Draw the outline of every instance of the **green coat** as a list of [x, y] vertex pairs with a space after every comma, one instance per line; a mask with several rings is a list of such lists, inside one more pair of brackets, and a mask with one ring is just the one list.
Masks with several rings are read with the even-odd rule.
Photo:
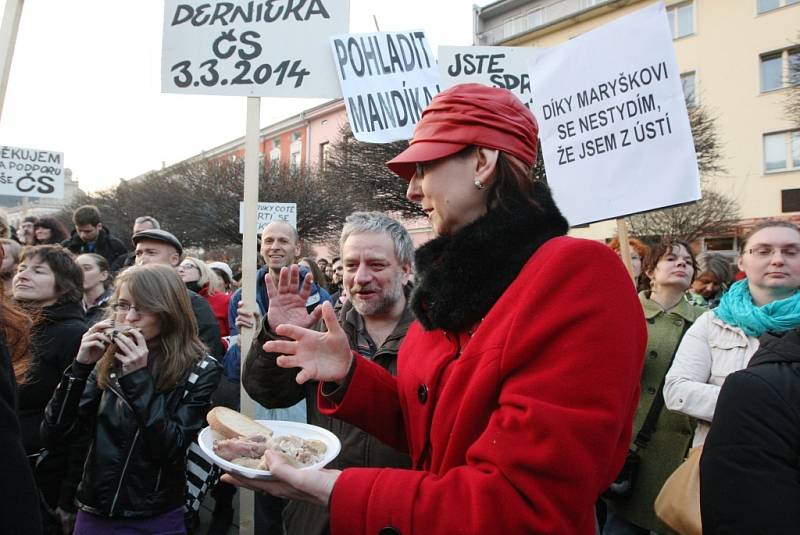
[[[689, 417], [663, 408], [656, 423], [655, 430], [646, 448], [639, 450], [641, 463], [633, 495], [627, 499], [606, 499], [608, 505], [616, 514], [641, 527], [661, 533], [672, 533], [656, 516], [653, 507], [655, 499], [668, 476], [680, 465], [691, 444], [696, 422]], [[633, 425], [633, 440], [641, 428], [656, 395], [663, 396], [660, 386], [680, 341], [686, 322], [692, 323], [707, 309], [689, 303], [683, 300], [666, 314], [656, 302], [649, 299], [649, 292], [641, 292], [639, 296], [647, 322], [648, 340], [641, 380], [641, 394]]]

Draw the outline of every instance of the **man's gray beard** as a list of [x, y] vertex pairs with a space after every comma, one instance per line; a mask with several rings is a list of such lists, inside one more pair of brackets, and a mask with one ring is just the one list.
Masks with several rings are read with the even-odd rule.
[[373, 303], [366, 303], [357, 301], [357, 295], [351, 296], [351, 301], [357, 312], [363, 316], [381, 315], [388, 311], [401, 299], [403, 295], [402, 272], [398, 271], [390, 289], [385, 292], [381, 299]]

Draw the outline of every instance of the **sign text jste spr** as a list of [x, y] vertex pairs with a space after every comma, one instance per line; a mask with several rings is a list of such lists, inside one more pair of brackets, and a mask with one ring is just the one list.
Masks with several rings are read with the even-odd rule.
[[328, 36], [348, 31], [349, 0], [318, 0], [216, 1], [203, 3], [175, 0], [166, 0], [164, 26], [162, 62], [162, 92], [224, 95], [334, 98], [340, 96], [328, 48]]
[[55, 198], [60, 200], [64, 195], [64, 153], [0, 145], [0, 195]]
[[480, 83], [488, 86], [508, 89], [531, 110], [533, 101], [528, 64], [546, 49], [529, 47], [497, 47], [493, 46], [477, 47], [462, 47], [440, 46], [438, 59], [443, 88], [463, 83]]

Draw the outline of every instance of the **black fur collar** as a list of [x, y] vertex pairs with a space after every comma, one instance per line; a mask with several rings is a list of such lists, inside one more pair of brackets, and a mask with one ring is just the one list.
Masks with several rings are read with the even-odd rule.
[[569, 225], [554, 203], [549, 188], [543, 183], [536, 183], [534, 195], [542, 210], [536, 210], [518, 199], [507, 202], [505, 208], [495, 208], [454, 235], [433, 239], [418, 249], [415, 258], [416, 265], [415, 288], [411, 297], [411, 306], [417, 318], [426, 330], [440, 329], [458, 331], [470, 328], [482, 319], [520, 272], [523, 266], [536, 249], [551, 238], [566, 234]]

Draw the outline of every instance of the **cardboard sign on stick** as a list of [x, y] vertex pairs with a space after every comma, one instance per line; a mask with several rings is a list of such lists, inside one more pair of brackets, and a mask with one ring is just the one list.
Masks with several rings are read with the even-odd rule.
[[532, 110], [532, 96], [528, 63], [540, 55], [546, 49], [529, 47], [497, 47], [493, 46], [469, 47], [440, 46], [438, 52], [439, 69], [443, 89], [462, 83], [479, 83], [492, 87], [506, 88], [516, 95], [525, 106]]
[[[283, 221], [291, 225], [292, 227], [297, 228], [297, 210], [296, 203], [281, 203], [259, 202], [257, 206], [257, 212], [256, 223], [257, 233], [261, 233], [266, 225], [273, 221]], [[244, 202], [240, 202], [240, 233], [244, 233]]]
[[330, 43], [346, 106], [349, 121], [355, 138], [362, 142], [384, 143], [411, 138], [423, 110], [440, 90], [438, 69], [425, 34], [421, 29], [401, 32], [383, 32], [334, 36]]
[[165, 0], [162, 64], [162, 92], [225, 95], [254, 96], [337, 98], [340, 94], [328, 48], [328, 37], [348, 31], [349, 15], [349, 0], [280, 0], [265, 2], [242, 0], [213, 1], [201, 3], [177, 0]]
[[532, 89], [535, 96], [534, 113], [539, 122], [541, 143], [548, 180], [556, 201], [572, 226], [695, 201], [700, 198], [699, 175], [691, 130], [664, 5], [660, 3], [619, 19], [546, 51], [530, 63]]
[[22, 148], [0, 145], [0, 195], [62, 199], [64, 195], [64, 153], [32, 149]]

